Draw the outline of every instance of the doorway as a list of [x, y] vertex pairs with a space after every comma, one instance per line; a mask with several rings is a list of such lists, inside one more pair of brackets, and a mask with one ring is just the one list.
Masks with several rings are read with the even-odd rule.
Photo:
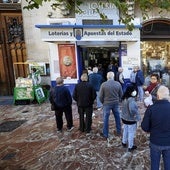
[[85, 69], [91, 68], [91, 69], [96, 66], [98, 67], [102, 67], [102, 68], [104, 72], [104, 76], [106, 79], [106, 74], [108, 70], [108, 68], [110, 64], [111, 63], [117, 67], [120, 65], [119, 48], [119, 46], [113, 47], [102, 46], [98, 47], [82, 47], [82, 55], [81, 53], [82, 59], [82, 68]]
[[[13, 95], [13, 90], [15, 86], [14, 67], [14, 63], [17, 62], [25, 62], [26, 60], [26, 48], [24, 39], [23, 24], [22, 16], [21, 12], [13, 12], [7, 11], [9, 12], [0, 12], [0, 19], [1, 23], [0, 28], [0, 90], [0, 96], [6, 96]], [[26, 70], [24, 66], [19, 65], [17, 68], [17, 71], [20, 77], [25, 77], [26, 75]]]

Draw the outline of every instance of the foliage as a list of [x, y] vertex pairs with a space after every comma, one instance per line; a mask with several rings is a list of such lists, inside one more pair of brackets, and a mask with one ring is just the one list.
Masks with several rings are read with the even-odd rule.
[[[27, 4], [28, 5], [23, 8], [26, 9], [31, 10], [35, 8], [37, 9], [44, 4], [42, 3], [45, 2], [52, 2], [51, 8], [55, 10], [55, 9], [60, 8], [61, 3], [63, 3], [65, 4], [67, 9], [72, 10], [76, 10], [73, 12], [77, 13], [81, 13], [82, 12], [80, 8], [80, 6], [83, 1], [84, 0], [43, 0], [26, 0]], [[165, 10], [170, 11], [170, 0], [134, 0], [135, 3], [139, 5], [144, 21], [148, 16], [148, 12], [152, 11], [153, 9], [157, 7], [158, 8], [160, 15], [163, 10]], [[134, 15], [129, 15], [128, 10], [129, 4], [126, 2], [129, 0], [106, 0], [109, 2], [114, 4], [119, 10], [121, 15], [120, 14], [120, 18], [119, 22], [121, 22], [125, 24], [129, 30], [131, 30], [135, 27], [134, 26], [132, 22], [134, 18]], [[107, 17], [103, 12], [102, 14], [98, 8], [96, 8], [96, 12], [98, 12], [102, 20], [107, 19]], [[76, 3], [74, 2], [76, 1]]]

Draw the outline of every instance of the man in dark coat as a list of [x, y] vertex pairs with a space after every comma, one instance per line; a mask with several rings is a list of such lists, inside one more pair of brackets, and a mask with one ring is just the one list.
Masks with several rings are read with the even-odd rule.
[[170, 113], [169, 90], [168, 88], [164, 86], [160, 86], [157, 92], [157, 96], [158, 100], [156, 100], [154, 104], [148, 107], [146, 111], [143, 119], [141, 125], [142, 129], [146, 132], [150, 133], [150, 148], [151, 166], [151, 170], [159, 170], [161, 155], [162, 155], [164, 166], [164, 170], [170, 170]]
[[[79, 130], [83, 132], [90, 133], [91, 129], [92, 121], [93, 105], [94, 101], [96, 98], [96, 92], [94, 88], [92, 86], [88, 81], [88, 75], [85, 73], [81, 75], [81, 82], [78, 83], [75, 87], [73, 94], [73, 99], [77, 102], [79, 117], [80, 115]], [[84, 119], [85, 117], [85, 121]]]
[[69, 90], [63, 83], [64, 81], [62, 77], [58, 77], [57, 79], [56, 77], [56, 88], [55, 86], [52, 90], [51, 88], [49, 99], [50, 101], [54, 106], [55, 107], [54, 109], [55, 111], [56, 121], [58, 132], [61, 132], [63, 128], [63, 113], [64, 111], [67, 123], [67, 130], [70, 131], [73, 129], [73, 125], [72, 110], [72, 98], [71, 94]]

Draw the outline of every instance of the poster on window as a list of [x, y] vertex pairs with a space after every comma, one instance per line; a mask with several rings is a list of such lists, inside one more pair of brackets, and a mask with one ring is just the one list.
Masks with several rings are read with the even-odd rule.
[[159, 58], [159, 60], [155, 59], [150, 59], [148, 62], [148, 66], [150, 71], [153, 72], [159, 72], [164, 70], [165, 68], [166, 63], [165, 62], [164, 60], [160, 60]]
[[73, 78], [73, 79], [77, 78], [76, 62], [75, 51], [75, 45], [73, 44], [59, 44], [58, 47], [59, 55], [59, 59], [60, 73], [62, 77], [66, 78], [70, 77], [68, 78]]

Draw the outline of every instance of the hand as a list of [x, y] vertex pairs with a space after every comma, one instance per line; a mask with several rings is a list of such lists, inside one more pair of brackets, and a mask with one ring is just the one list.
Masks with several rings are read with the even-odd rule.
[[145, 91], [145, 95], [148, 97], [150, 95], [148, 91]]

